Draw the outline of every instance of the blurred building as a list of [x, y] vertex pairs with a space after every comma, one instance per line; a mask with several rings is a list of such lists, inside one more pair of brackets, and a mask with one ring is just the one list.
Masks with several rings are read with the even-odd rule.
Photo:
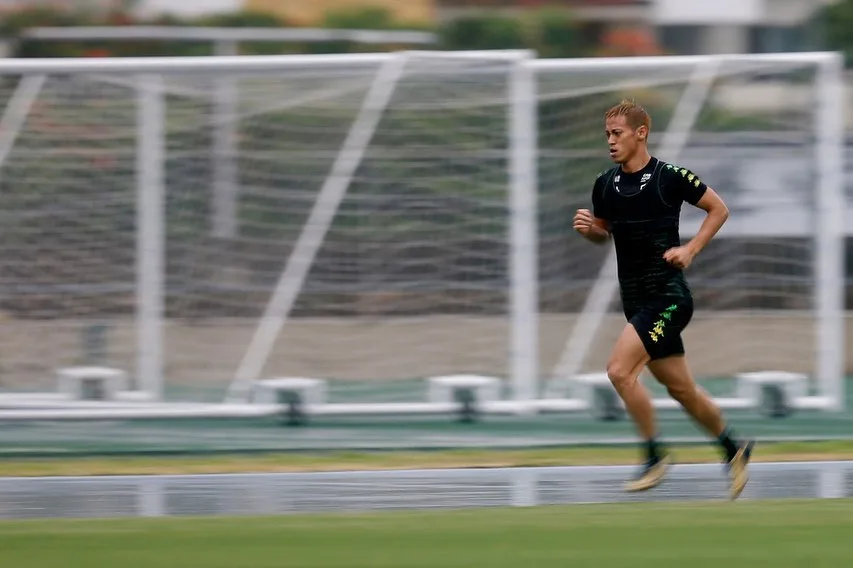
[[814, 17], [819, 9], [836, 0], [435, 0], [437, 17], [443, 21], [477, 13], [490, 12], [518, 13], [534, 7], [549, 6], [565, 6], [585, 25], [596, 29], [601, 36], [614, 28], [637, 27], [655, 34], [664, 51], [688, 54], [798, 51], [811, 48], [815, 32]]
[[820, 23], [815, 21], [816, 11], [835, 0], [654, 0], [649, 3], [649, 19], [657, 28], [661, 42], [668, 48], [683, 54], [704, 53], [726, 53], [795, 51], [813, 48]]
[[[654, 35], [664, 51], [687, 54], [797, 51], [812, 48], [816, 34], [814, 16], [821, 7], [837, 0], [507, 0], [311, 0], [245, 0], [245, 7], [258, 10], [269, 11], [301, 23], [310, 24], [318, 22], [326, 11], [367, 6], [386, 7], [397, 20], [412, 22], [445, 21], [469, 15], [488, 13], [511, 14], [545, 6], [554, 7], [566, 6], [593, 35], [603, 36], [613, 29], [638, 28]], [[168, 4], [170, 0], [148, 0], [142, 4]], [[171, 4], [185, 6], [187, 1]]]
[[273, 13], [299, 25], [317, 25], [327, 12], [370, 7], [386, 8], [395, 20], [402, 22], [425, 23], [450, 20], [470, 15], [502, 13], [510, 15], [541, 7], [566, 7], [585, 28], [587, 37], [601, 39], [617, 31], [624, 35], [628, 29], [654, 38], [663, 52], [692, 54], [795, 51], [819, 48], [820, 24], [814, 17], [820, 8], [838, 0], [179, 0], [0, 0], [0, 11], [37, 5], [65, 7], [72, 9], [107, 9], [131, 5], [141, 16], [166, 13], [182, 16], [196, 16], [207, 13], [232, 12], [247, 9]]

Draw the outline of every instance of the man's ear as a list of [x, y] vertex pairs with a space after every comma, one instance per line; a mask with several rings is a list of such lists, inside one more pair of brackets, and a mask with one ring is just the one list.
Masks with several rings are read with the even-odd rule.
[[643, 140], [643, 141], [647, 139], [649, 130], [648, 129], [645, 125], [641, 126], [637, 129], [638, 140]]

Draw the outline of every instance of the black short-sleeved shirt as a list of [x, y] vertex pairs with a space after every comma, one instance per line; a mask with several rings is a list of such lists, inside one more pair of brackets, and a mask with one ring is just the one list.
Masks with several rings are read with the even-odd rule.
[[609, 221], [617, 254], [619, 282], [624, 311], [629, 314], [649, 304], [668, 298], [690, 298], [690, 290], [681, 270], [666, 262], [663, 257], [666, 250], [680, 245], [679, 224], [682, 202], [696, 205], [708, 188], [691, 170], [652, 158], [642, 170], [629, 174], [616, 167], [601, 173], [595, 181], [592, 197], [594, 216]]

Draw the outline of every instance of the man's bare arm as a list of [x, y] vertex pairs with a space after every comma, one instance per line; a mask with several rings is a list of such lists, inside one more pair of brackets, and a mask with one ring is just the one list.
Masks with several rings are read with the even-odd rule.
[[610, 228], [609, 224], [606, 220], [595, 217], [588, 209], [581, 209], [576, 212], [573, 224], [573, 228], [589, 241], [599, 244], [606, 242], [610, 236]]
[[588, 234], [586, 236], [587, 239], [597, 244], [601, 244], [607, 242], [611, 236], [609, 223], [605, 220], [593, 217], [593, 221]]
[[707, 215], [703, 221], [698, 232], [685, 246], [690, 252], [694, 256], [703, 250], [720, 229], [729, 217], [729, 211], [726, 205], [716, 192], [712, 188], [708, 187], [701, 199], [696, 203], [696, 207], [706, 211]]

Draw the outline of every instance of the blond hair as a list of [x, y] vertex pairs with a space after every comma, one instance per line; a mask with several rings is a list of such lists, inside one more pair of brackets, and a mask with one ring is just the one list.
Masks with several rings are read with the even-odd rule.
[[625, 117], [629, 127], [635, 130], [642, 126], [646, 126], [647, 129], [651, 130], [651, 117], [643, 107], [631, 100], [623, 99], [620, 103], [609, 109], [605, 114], [605, 120], [621, 116]]

